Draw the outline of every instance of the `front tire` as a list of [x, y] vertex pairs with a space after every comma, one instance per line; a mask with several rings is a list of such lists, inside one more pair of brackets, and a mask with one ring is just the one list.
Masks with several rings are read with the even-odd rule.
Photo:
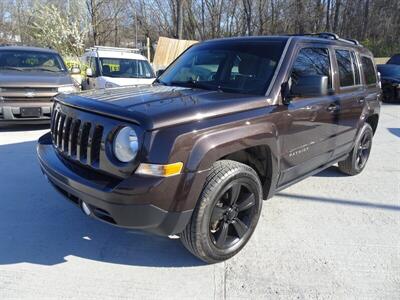
[[365, 167], [369, 157], [372, 145], [373, 134], [373, 130], [369, 124], [365, 123], [361, 129], [356, 141], [355, 145], [353, 149], [345, 160], [338, 163], [339, 170], [344, 173], [351, 176], [356, 175], [362, 172]]
[[185, 229], [181, 234], [181, 240], [184, 246], [194, 255], [200, 259], [208, 263], [213, 263], [223, 261], [235, 255], [243, 248], [250, 238], [255, 229], [261, 212], [262, 202], [262, 190], [260, 181], [256, 172], [250, 167], [244, 164], [238, 162], [227, 160], [216, 161], [209, 174], [197, 205], [193, 213], [191, 220]]

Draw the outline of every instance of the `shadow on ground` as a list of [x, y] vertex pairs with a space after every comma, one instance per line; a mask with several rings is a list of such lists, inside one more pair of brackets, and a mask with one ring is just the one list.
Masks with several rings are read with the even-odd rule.
[[11, 132], [26, 131], [28, 127], [30, 131], [31, 130], [41, 130], [48, 129], [50, 128], [50, 124], [36, 125], [17, 124], [13, 125], [2, 125], [0, 122], [0, 132]]
[[0, 146], [0, 247], [0, 264], [30, 263], [45, 265], [53, 265], [66, 262], [69, 256], [73, 256], [115, 264], [163, 267], [175, 267], [198, 266], [203, 264], [186, 251], [179, 241], [114, 227], [89, 218], [84, 215], [72, 204], [65, 200], [46, 182], [41, 173], [37, 162], [35, 150], [36, 142], [26, 142]]
[[400, 137], [400, 128], [388, 128], [388, 131], [394, 135], [398, 137]]
[[369, 202], [358, 200], [354, 200], [342, 199], [323, 197], [304, 195], [289, 193], [281, 192], [277, 195], [285, 197], [291, 200], [316, 202], [336, 204], [343, 205], [363, 207], [377, 209], [397, 211], [400, 212], [400, 206], [396, 205], [385, 204]]
[[314, 175], [316, 177], [341, 177], [348, 176], [339, 171], [337, 166], [332, 166]]

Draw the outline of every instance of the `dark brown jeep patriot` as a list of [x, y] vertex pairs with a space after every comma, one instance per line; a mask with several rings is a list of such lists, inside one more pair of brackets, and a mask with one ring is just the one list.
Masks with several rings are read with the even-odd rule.
[[21, 46], [0, 46], [0, 125], [20, 123], [45, 124], [50, 123], [51, 109], [53, 104], [52, 97], [61, 92], [68, 93], [79, 91], [72, 80], [62, 59], [56, 51], [50, 49]]
[[108, 223], [123, 227], [139, 229], [159, 234], [179, 236], [186, 248], [196, 256], [207, 262], [216, 262], [228, 259], [240, 251], [250, 238], [258, 222], [263, 200], [271, 197], [277, 192], [336, 163], [342, 172], [351, 175], [359, 174], [366, 165], [372, 145], [372, 139], [378, 123], [381, 93], [372, 54], [356, 41], [341, 39], [337, 35], [325, 33], [296, 36], [246, 37], [206, 41], [191, 47], [166, 69], [153, 85], [145, 87], [128, 87], [56, 96], [50, 132], [40, 138], [37, 150], [41, 168], [48, 179], [61, 193], [81, 207], [86, 214]]

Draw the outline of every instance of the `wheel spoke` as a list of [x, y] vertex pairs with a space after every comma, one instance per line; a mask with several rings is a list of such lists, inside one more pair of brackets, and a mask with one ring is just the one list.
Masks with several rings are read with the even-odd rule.
[[364, 145], [367, 139], [367, 135], [365, 134], [364, 134], [361, 140], [360, 144], [363, 145]]
[[248, 229], [247, 225], [242, 222], [239, 218], [236, 218], [233, 223], [232, 223], [237, 233], [239, 238], [243, 237], [245, 233], [246, 233]]
[[241, 189], [241, 184], [234, 184], [230, 190], [229, 193], [229, 204], [231, 205], [236, 203], [239, 197], [239, 196]]
[[215, 222], [221, 220], [223, 217], [224, 212], [225, 214], [226, 209], [227, 208], [215, 206], [213, 210], [211, 218], [211, 222]]
[[255, 198], [254, 194], [250, 194], [245, 200], [238, 204], [238, 211], [244, 211], [250, 208], [255, 205]]
[[225, 222], [223, 222], [223, 225], [220, 230], [216, 233], [216, 238], [215, 236], [216, 241], [216, 245], [219, 247], [223, 247], [226, 241], [228, 234], [229, 224]]

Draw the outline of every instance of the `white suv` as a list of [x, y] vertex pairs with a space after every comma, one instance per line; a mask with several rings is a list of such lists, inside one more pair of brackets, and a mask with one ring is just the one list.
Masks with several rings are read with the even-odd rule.
[[82, 58], [83, 62], [89, 66], [86, 70], [87, 78], [82, 84], [82, 89], [99, 89], [133, 85], [144, 85], [153, 83], [156, 77], [151, 65], [145, 57], [139, 54], [137, 49], [136, 49], [96, 46], [86, 50]]

